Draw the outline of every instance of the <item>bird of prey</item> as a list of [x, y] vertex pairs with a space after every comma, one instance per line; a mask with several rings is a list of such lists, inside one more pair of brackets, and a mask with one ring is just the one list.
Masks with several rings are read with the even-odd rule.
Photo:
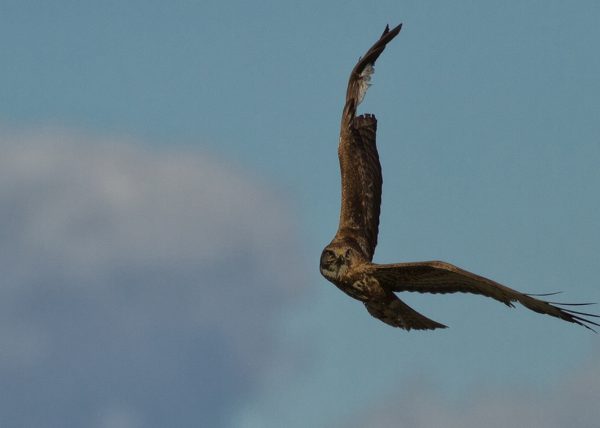
[[381, 36], [358, 62], [350, 74], [342, 117], [338, 151], [341, 173], [342, 194], [339, 227], [331, 243], [324, 248], [320, 260], [320, 271], [323, 276], [348, 295], [364, 303], [368, 312], [374, 317], [392, 326], [408, 330], [428, 330], [447, 327], [428, 318], [414, 310], [397, 297], [393, 292], [448, 293], [461, 292], [478, 294], [495, 299], [511, 307], [515, 301], [536, 312], [553, 316], [591, 329], [599, 324], [587, 318], [599, 316], [564, 308], [564, 306], [575, 306], [588, 304], [569, 304], [545, 301], [535, 297], [546, 296], [554, 293], [534, 295], [522, 293], [491, 280], [464, 270], [443, 261], [433, 261], [387, 264], [371, 263], [377, 242], [382, 186], [382, 175], [376, 145], [377, 118], [370, 114], [356, 115], [356, 111], [370, 84], [375, 62], [388, 44], [401, 30], [401, 24], [390, 30], [388, 25]]

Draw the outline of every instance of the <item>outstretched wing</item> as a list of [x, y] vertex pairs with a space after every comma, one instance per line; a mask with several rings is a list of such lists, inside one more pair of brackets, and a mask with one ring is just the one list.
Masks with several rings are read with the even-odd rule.
[[513, 302], [518, 302], [527, 308], [536, 312], [553, 316], [585, 327], [592, 330], [591, 325], [600, 326], [599, 324], [584, 317], [600, 317], [593, 314], [585, 313], [563, 308], [558, 306], [577, 306], [588, 305], [587, 303], [577, 304], [550, 302], [534, 298], [533, 295], [522, 293], [491, 280], [469, 272], [448, 263], [437, 261], [391, 264], [370, 264], [366, 267], [366, 271], [373, 275], [386, 290], [399, 292], [403, 291], [427, 293], [447, 293], [462, 292], [480, 294], [497, 300], [513, 308]]
[[389, 325], [407, 330], [415, 329], [418, 330], [432, 330], [438, 328], [446, 328], [446, 326], [430, 319], [424, 316], [416, 311], [399, 299], [392, 293], [388, 295], [375, 299], [369, 300], [365, 305], [369, 313], [374, 317], [384, 322]]
[[377, 243], [377, 239], [381, 198], [382, 179], [376, 144], [376, 133], [377, 121], [373, 115], [363, 115], [356, 118], [356, 109], [367, 91], [375, 62], [386, 46], [400, 31], [401, 25], [391, 30], [387, 26], [380, 38], [357, 63], [350, 75], [341, 124], [340, 139], [338, 150], [342, 181], [342, 198], [339, 227], [336, 237], [352, 237], [358, 242], [366, 256], [371, 260]]

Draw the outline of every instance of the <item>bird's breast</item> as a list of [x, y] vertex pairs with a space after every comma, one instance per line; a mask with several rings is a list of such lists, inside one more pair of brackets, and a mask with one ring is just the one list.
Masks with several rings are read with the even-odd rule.
[[379, 295], [383, 290], [378, 281], [374, 278], [364, 274], [356, 278], [350, 279], [349, 281], [345, 281], [335, 284], [345, 293], [355, 299], [365, 302]]

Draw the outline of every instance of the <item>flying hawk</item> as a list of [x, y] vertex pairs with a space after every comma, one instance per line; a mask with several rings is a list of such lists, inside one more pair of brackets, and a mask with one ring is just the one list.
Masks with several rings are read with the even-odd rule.
[[350, 75], [342, 116], [338, 152], [341, 170], [342, 196], [339, 228], [331, 243], [324, 248], [320, 260], [320, 271], [323, 276], [348, 295], [362, 302], [371, 315], [392, 326], [408, 330], [426, 330], [447, 327], [418, 313], [397, 297], [394, 292], [448, 293], [461, 292], [480, 294], [497, 300], [511, 307], [517, 302], [536, 312], [553, 316], [591, 329], [599, 324], [586, 318], [599, 316], [560, 307], [587, 304], [567, 304], [544, 301], [532, 296], [546, 296], [550, 294], [534, 295], [521, 293], [491, 280], [466, 271], [446, 262], [434, 261], [388, 264], [371, 263], [377, 242], [382, 184], [382, 177], [376, 144], [376, 118], [370, 114], [356, 116], [356, 111], [369, 86], [375, 62], [387, 45], [401, 31], [401, 24], [391, 30], [387, 25], [380, 38], [356, 64]]

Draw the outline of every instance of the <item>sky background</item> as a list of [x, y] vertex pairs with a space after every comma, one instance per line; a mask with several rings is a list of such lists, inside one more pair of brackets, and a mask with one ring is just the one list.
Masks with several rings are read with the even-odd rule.
[[583, 328], [476, 296], [401, 296], [418, 310], [451, 328], [432, 332], [404, 332], [372, 319], [361, 304], [345, 296], [318, 274], [318, 258], [336, 230], [339, 210], [338, 127], [348, 74], [360, 55], [377, 39], [386, 24], [405, 26], [378, 61], [373, 84], [360, 109], [378, 116], [378, 143], [384, 178], [380, 239], [374, 261], [391, 262], [442, 259], [528, 293], [564, 290], [562, 301], [600, 301], [597, 268], [600, 264], [600, 58], [600, 3], [593, 1], [379, 1], [372, 6], [360, 1], [169, 1], [40, 2], [0, 0], [0, 269], [0, 426], [5, 427], [81, 427], [104, 428], [173, 427], [502, 427], [589, 428], [600, 425], [600, 344], [598, 336]]

